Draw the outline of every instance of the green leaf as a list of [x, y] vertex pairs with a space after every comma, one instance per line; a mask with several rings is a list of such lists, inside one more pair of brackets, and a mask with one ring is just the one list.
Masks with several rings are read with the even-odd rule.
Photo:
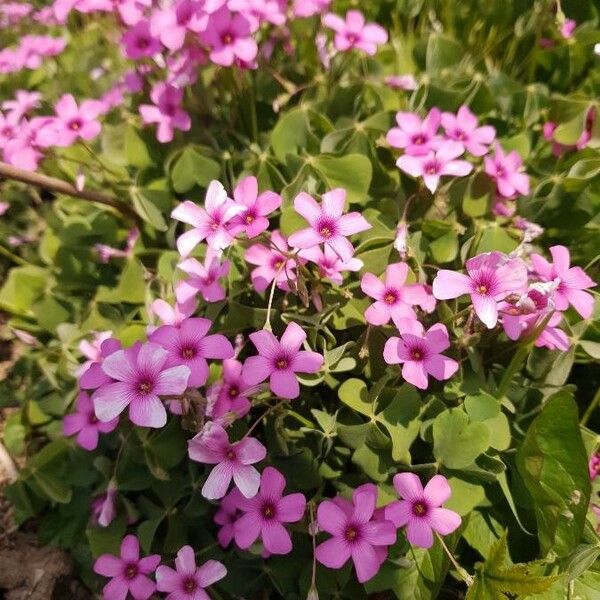
[[587, 158], [578, 161], [571, 167], [564, 182], [565, 188], [568, 191], [574, 191], [582, 188], [589, 183], [590, 180], [597, 177], [600, 173], [600, 158]]
[[16, 267], [10, 270], [4, 284], [0, 290], [0, 307], [12, 313], [25, 316], [32, 315], [32, 305], [41, 298], [48, 282], [48, 271], [33, 265], [26, 265], [28, 266]]
[[173, 186], [176, 192], [181, 193], [186, 192], [196, 185], [203, 187], [207, 187], [211, 180], [218, 179], [221, 171], [221, 167], [219, 163], [214, 160], [203, 155], [200, 150], [191, 145], [184, 148], [174, 164], [171, 173], [171, 178]]
[[453, 66], [460, 62], [464, 54], [462, 46], [455, 40], [445, 35], [439, 34], [434, 34], [429, 37], [426, 52], [426, 65], [427, 71], [431, 72], [436, 71]]
[[151, 225], [156, 229], [160, 231], [166, 231], [168, 227], [161, 211], [157, 205], [156, 196], [163, 193], [154, 190], [150, 190], [133, 187], [130, 190], [130, 195], [135, 211], [143, 220]]
[[136, 167], [143, 168], [152, 166], [154, 163], [147, 145], [143, 138], [141, 133], [137, 129], [132, 126], [128, 126], [125, 131], [124, 138], [124, 146], [125, 156], [127, 160], [127, 164]]
[[506, 253], [512, 252], [518, 245], [518, 241], [513, 238], [503, 229], [495, 224], [483, 230], [476, 252], [477, 254], [494, 251], [494, 250]]
[[126, 531], [126, 524], [124, 518], [117, 518], [107, 527], [100, 527], [88, 529], [86, 533], [92, 555], [96, 557], [106, 553], [116, 555], [120, 555], [120, 546]]
[[32, 478], [46, 496], [55, 502], [65, 504], [70, 502], [72, 497], [72, 489], [67, 485], [57, 476], [46, 471], [36, 469], [32, 471]]
[[495, 191], [494, 185], [489, 177], [483, 173], [478, 173], [470, 179], [462, 203], [462, 208], [465, 214], [471, 217], [480, 217], [485, 215], [489, 210], [491, 200]]
[[556, 128], [553, 135], [554, 140], [560, 144], [569, 145], [575, 145], [583, 132], [585, 127], [587, 114], [587, 109], [586, 109], [568, 121], [560, 124]]
[[352, 378], [343, 382], [338, 391], [338, 397], [342, 402], [360, 414], [371, 417], [374, 413], [374, 408], [372, 403], [368, 401], [368, 397], [367, 386], [365, 382], [358, 379]]
[[460, 408], [453, 408], [443, 412], [437, 416], [433, 424], [434, 454], [436, 458], [444, 463], [448, 468], [457, 469], [465, 468], [473, 463], [477, 457], [489, 448], [489, 430], [482, 422], [469, 422], [469, 416]]
[[541, 551], [544, 557], [551, 549], [558, 557], [567, 555], [575, 549], [581, 538], [590, 497], [590, 484], [585, 450], [579, 428], [577, 405], [569, 392], [563, 391], [551, 396], [542, 411], [531, 424], [517, 454], [517, 466], [525, 485], [533, 499]]
[[456, 257], [458, 253], [459, 245], [458, 235], [453, 231], [451, 231], [436, 239], [430, 243], [430, 250], [435, 261], [439, 263], [445, 263], [453, 261]]
[[310, 163], [324, 180], [329, 189], [341, 187], [347, 191], [347, 202], [352, 202], [365, 204], [372, 177], [372, 165], [368, 158], [360, 154], [349, 154], [344, 156], [320, 155], [312, 158]]
[[275, 156], [283, 163], [287, 154], [296, 154], [299, 149], [306, 147], [308, 138], [310, 134], [308, 116], [306, 111], [302, 108], [295, 108], [290, 111], [285, 113], [280, 117], [271, 134], [271, 143]]
[[111, 289], [104, 286], [99, 287], [96, 298], [98, 302], [115, 303], [120, 303], [143, 304], [146, 299], [146, 284], [144, 276], [144, 269], [142, 263], [136, 258], [132, 257], [127, 262], [119, 280], [119, 283], [116, 288]]

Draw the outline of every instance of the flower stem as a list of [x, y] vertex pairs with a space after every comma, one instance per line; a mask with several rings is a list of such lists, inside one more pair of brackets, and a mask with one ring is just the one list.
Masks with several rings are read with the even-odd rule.
[[472, 585], [474, 581], [473, 577], [461, 566], [458, 563], [448, 548], [440, 535], [436, 532], [436, 536], [440, 543], [450, 560], [452, 564], [458, 573], [468, 586]]
[[281, 405], [287, 401], [283, 400], [273, 405], [262, 414], [251, 426], [246, 433], [244, 437], [248, 437], [252, 432], [259, 424], [265, 417], [281, 406]]
[[580, 425], [585, 426], [589, 420], [594, 411], [598, 406], [600, 402], [600, 389], [598, 389], [592, 401], [586, 410], [580, 422]]

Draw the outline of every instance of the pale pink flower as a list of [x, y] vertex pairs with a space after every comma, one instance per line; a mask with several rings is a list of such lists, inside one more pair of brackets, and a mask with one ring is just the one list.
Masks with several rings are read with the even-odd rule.
[[405, 284], [408, 273], [408, 265], [404, 263], [393, 263], [386, 268], [384, 282], [371, 273], [365, 273], [361, 280], [361, 289], [367, 295], [375, 299], [375, 302], [366, 309], [365, 318], [371, 325], [385, 325], [392, 319], [397, 326], [401, 319], [417, 319], [416, 315], [411, 306], [426, 303], [427, 299], [422, 285], [416, 284]]
[[500, 146], [496, 146], [495, 155], [484, 159], [484, 168], [486, 173], [495, 181], [499, 194], [506, 198], [510, 198], [518, 194], [523, 195], [528, 195], [530, 187], [528, 174], [520, 172], [522, 165], [522, 160], [518, 152], [514, 150], [506, 154]]
[[2, 103], [2, 109], [8, 111], [10, 116], [17, 121], [35, 109], [39, 107], [42, 96], [39, 92], [31, 92], [24, 90], [17, 90], [15, 93], [15, 98], [12, 100], [7, 100]]
[[243, 514], [236, 521], [234, 525], [235, 542], [241, 549], [248, 549], [260, 535], [265, 550], [271, 554], [288, 554], [292, 549], [291, 537], [283, 524], [301, 521], [306, 507], [306, 500], [303, 494], [297, 493], [283, 495], [286, 483], [284, 476], [273, 467], [266, 467], [262, 474], [258, 493], [252, 499], [240, 498], [239, 509]]
[[326, 278], [338, 285], [342, 285], [343, 281], [343, 274], [345, 271], [358, 272], [363, 266], [363, 261], [353, 257], [346, 261], [342, 261], [329, 245], [325, 245], [323, 250], [317, 246], [300, 251], [298, 256], [308, 261], [313, 263], [318, 267], [319, 275], [324, 278]]
[[219, 509], [214, 516], [214, 522], [220, 526], [217, 537], [219, 543], [224, 549], [228, 546], [234, 538], [234, 526], [241, 513], [239, 507], [243, 497], [237, 488], [233, 488], [226, 496], [221, 499]]
[[349, 559], [353, 561], [359, 583], [364, 583], [376, 575], [387, 554], [387, 547], [396, 542], [396, 528], [390, 520], [376, 519], [374, 515], [378, 493], [376, 485], [368, 483], [354, 489], [351, 503], [342, 498], [322, 501], [319, 505], [317, 515], [319, 529], [331, 534], [330, 538], [316, 547], [315, 558], [322, 564], [333, 569], [341, 569]]
[[2, 216], [7, 212], [10, 207], [10, 203], [1, 201], [3, 202], [0, 202], [0, 216]]
[[279, 342], [272, 332], [265, 329], [253, 333], [249, 336], [260, 355], [247, 358], [244, 364], [242, 373], [244, 380], [251, 385], [255, 385], [269, 378], [271, 391], [278, 396], [289, 399], [297, 398], [300, 393], [299, 383], [295, 373], [315, 373], [319, 371], [324, 361], [323, 356], [315, 352], [300, 350], [306, 338], [306, 334], [302, 328], [292, 321], [282, 335]]
[[101, 366], [104, 359], [121, 349], [121, 344], [119, 340], [110, 337], [100, 342], [99, 352], [94, 351], [94, 357], [81, 366], [87, 365], [85, 369], [80, 371], [78, 375], [79, 381], [79, 386], [83, 389], [96, 389], [102, 385], [114, 381], [102, 370]]
[[180, 0], [169, 7], [162, 10], [155, 11], [152, 16], [150, 24], [150, 30], [154, 36], [160, 39], [163, 45], [171, 50], [179, 50], [184, 45], [186, 36], [189, 31], [197, 34], [205, 29], [207, 22], [207, 16], [202, 10], [202, 3], [195, 0]]
[[187, 318], [193, 315], [197, 307], [197, 302], [195, 298], [191, 298], [190, 300], [183, 303], [176, 302], [174, 306], [161, 299], [155, 299], [150, 307], [150, 312], [157, 316], [164, 325], [171, 325], [178, 326]]
[[413, 473], [399, 473], [394, 476], [393, 482], [396, 490], [402, 500], [395, 501], [385, 507], [384, 513], [386, 518], [392, 521], [396, 527], [406, 526], [406, 535], [409, 542], [414, 546], [425, 548], [430, 548], [434, 543], [433, 531], [442, 535], [448, 535], [457, 529], [461, 523], [461, 518], [457, 512], [441, 507], [450, 497], [452, 492], [447, 480], [443, 475], [436, 475], [423, 487], [418, 476]]
[[392, 75], [384, 77], [384, 83], [392, 89], [397, 90], [414, 91], [418, 86], [417, 82], [414, 76], [409, 74], [404, 75]]
[[278, 288], [288, 292], [291, 288], [290, 284], [296, 281], [297, 277], [296, 268], [298, 262], [289, 256], [290, 252], [287, 241], [279, 231], [272, 231], [270, 239], [270, 246], [266, 247], [261, 244], [254, 244], [245, 251], [245, 260], [249, 263], [258, 267], [251, 271], [252, 284], [257, 292], [261, 293], [275, 280]]
[[173, 210], [171, 216], [175, 219], [191, 225], [193, 228], [180, 236], [177, 241], [178, 250], [182, 257], [187, 257], [200, 242], [205, 240], [212, 249], [217, 251], [225, 249], [232, 243], [234, 238], [230, 231], [232, 218], [241, 212], [241, 207], [228, 198], [225, 190], [221, 183], [213, 179], [209, 185], [206, 194], [204, 208], [200, 207], [191, 201], [185, 201]]
[[179, 281], [176, 285], [175, 291], [178, 303], [184, 303], [194, 299], [199, 292], [206, 302], [217, 302], [226, 298], [226, 292], [220, 280], [228, 274], [232, 263], [227, 260], [221, 263], [221, 255], [208, 247], [203, 264], [194, 258], [187, 258], [176, 266], [188, 275], [188, 279]]
[[282, 10], [283, 4], [277, 0], [229, 0], [227, 5], [230, 10], [241, 13], [249, 22], [252, 31], [257, 30], [262, 23], [269, 23], [279, 26], [284, 24], [286, 20], [286, 16]]
[[441, 113], [439, 109], [433, 108], [423, 120], [417, 114], [408, 112], [398, 112], [396, 115], [396, 120], [398, 127], [390, 129], [387, 135], [387, 140], [390, 145], [396, 148], [402, 148], [408, 154], [412, 156], [418, 156], [425, 155], [438, 148], [442, 141], [442, 139], [438, 134], [441, 121]]
[[157, 124], [157, 130], [156, 134], [159, 142], [164, 143], [172, 141], [175, 130], [189, 131], [191, 127], [191, 119], [188, 113], [181, 108], [181, 104], [183, 99], [183, 90], [170, 85], [164, 82], [159, 82], [153, 86], [150, 96], [153, 104], [140, 104], [139, 111], [144, 123], [149, 124], [153, 123]]
[[433, 295], [439, 300], [453, 299], [466, 294], [470, 295], [476, 313], [480, 320], [490, 329], [495, 327], [498, 317], [498, 302], [505, 299], [509, 294], [523, 292], [527, 284], [527, 269], [522, 260], [517, 258], [512, 259], [499, 252], [483, 253], [466, 261], [467, 275], [443, 269], [438, 272], [433, 282]]
[[149, 340], [163, 348], [168, 353], [163, 367], [167, 369], [183, 365], [189, 368], [190, 375], [187, 383], [189, 387], [199, 387], [207, 381], [209, 373], [209, 367], [206, 359], [221, 359], [232, 358], [234, 354], [233, 346], [223, 334], [215, 334], [207, 335], [212, 323], [209, 319], [201, 318], [188, 318], [181, 322], [179, 326], [165, 325], [158, 328], [150, 334]]
[[80, 392], [77, 397], [75, 405], [75, 412], [65, 416], [63, 420], [63, 435], [70, 436], [77, 434], [77, 444], [86, 450], [91, 451], [97, 449], [100, 433], [108, 433], [114, 430], [118, 424], [118, 417], [107, 422], [100, 422], [97, 418], [94, 412], [94, 407], [89, 395], [85, 392]]
[[577, 22], [572, 19], [566, 19], [563, 23], [560, 28], [560, 34], [564, 39], [568, 39], [572, 37], [575, 30], [577, 26]]
[[584, 290], [597, 285], [580, 267], [570, 267], [570, 251], [564, 246], [559, 245], [550, 247], [553, 263], [549, 263], [545, 258], [538, 254], [533, 254], [531, 258], [535, 271], [542, 281], [548, 282], [553, 281], [557, 283], [554, 299], [555, 308], [560, 311], [567, 310], [568, 306], [572, 305], [582, 318], [587, 319], [591, 317], [594, 306], [594, 299], [592, 295]]
[[241, 208], [241, 212], [232, 219], [232, 228], [242, 230], [245, 232], [248, 238], [253, 238], [269, 228], [269, 221], [266, 217], [279, 208], [282, 202], [281, 196], [271, 191], [266, 191], [258, 195], [258, 180], [253, 176], [248, 176], [240, 181], [234, 191], [234, 200]]
[[81, 377], [89, 368], [93, 363], [102, 361], [102, 352], [101, 348], [104, 341], [110, 339], [112, 335], [112, 331], [104, 331], [102, 332], [92, 332], [92, 337], [91, 341], [86, 339], [80, 341], [78, 348], [82, 355], [86, 357], [88, 360], [79, 366], [75, 373], [77, 377]]
[[257, 494], [260, 483], [260, 474], [253, 465], [263, 460], [266, 456], [266, 449], [256, 438], [244, 437], [240, 441], [231, 443], [225, 430], [217, 423], [210, 421], [205, 424], [202, 431], [195, 436], [188, 444], [188, 453], [190, 458], [196, 462], [215, 465], [204, 484], [201, 493], [207, 499], [218, 499], [224, 497], [232, 480], [245, 498], [251, 498]]
[[397, 224], [396, 233], [394, 241], [394, 247], [398, 252], [402, 260], [406, 259], [408, 255], [408, 227], [406, 222], [402, 221]]
[[138, 538], [133, 535], [127, 535], [123, 540], [119, 557], [108, 554], [101, 555], [95, 562], [93, 568], [95, 573], [112, 579], [103, 587], [103, 596], [105, 600], [124, 600], [129, 592], [135, 600], [147, 600], [155, 593], [156, 585], [148, 576], [154, 573], [161, 560], [160, 555], [151, 555], [140, 559], [140, 547]]
[[101, 127], [100, 123], [97, 119], [101, 111], [101, 104], [94, 100], [87, 100], [78, 105], [71, 94], [64, 94], [55, 105], [56, 118], [53, 121], [53, 126], [58, 134], [54, 144], [63, 147], [71, 146], [76, 140], [81, 139], [88, 141], [96, 137], [101, 132]]
[[294, 0], [293, 9], [294, 16], [304, 18], [313, 16], [325, 12], [329, 7], [332, 0]]
[[114, 519], [116, 515], [116, 498], [118, 489], [115, 481], [111, 480], [108, 485], [105, 493], [98, 496], [92, 501], [91, 509], [92, 511], [92, 523], [101, 527], [107, 527]]
[[357, 10], [349, 10], [346, 15], [345, 20], [339, 16], [332, 13], [325, 15], [322, 20], [323, 24], [335, 32], [334, 43], [337, 50], [342, 51], [348, 51], [355, 48], [361, 50], [370, 55], [375, 55], [377, 51], [378, 46], [386, 43], [388, 39], [388, 35], [384, 28], [375, 23], [366, 23], [363, 13]]
[[468, 162], [464, 160], [455, 160], [464, 153], [463, 145], [451, 141], [447, 141], [442, 144], [437, 151], [430, 151], [428, 154], [416, 156], [405, 154], [398, 159], [396, 164], [403, 171], [416, 178], [422, 177], [427, 188], [434, 194], [439, 184], [442, 176], [466, 176], [473, 170], [473, 166]]
[[167, 417], [165, 408], [159, 396], [181, 395], [186, 389], [190, 373], [189, 367], [181, 364], [170, 368], [165, 368], [165, 364], [169, 358], [169, 352], [157, 344], [151, 343], [142, 344], [138, 342], [132, 347], [118, 351], [105, 358], [101, 366], [105, 374], [111, 377], [114, 382], [105, 384], [98, 388], [92, 397], [97, 418], [104, 422], [114, 419], [128, 407], [130, 420], [138, 426], [160, 428], [166, 424]]
[[368, 230], [372, 227], [359, 212], [354, 212], [343, 214], [345, 205], [346, 191], [342, 188], [337, 188], [322, 195], [322, 204], [319, 206], [313, 197], [303, 192], [297, 195], [294, 201], [294, 209], [308, 221], [310, 227], [293, 233], [288, 240], [290, 246], [301, 249], [307, 249], [318, 245], [322, 243], [328, 245], [343, 262], [348, 261], [354, 255], [354, 249], [347, 236]]
[[236, 418], [240, 418], [249, 412], [251, 405], [249, 397], [258, 392], [260, 388], [256, 385], [250, 385], [244, 378], [242, 372], [243, 366], [241, 362], [235, 359], [225, 359], [223, 363], [222, 381], [212, 385], [207, 392], [207, 397], [214, 396], [214, 401], [207, 408], [207, 415], [214, 419], [233, 413]]
[[495, 140], [496, 132], [493, 126], [479, 126], [477, 117], [471, 111], [467, 106], [463, 105], [459, 109], [456, 115], [449, 112], [442, 113], [441, 119], [441, 123], [445, 131], [446, 137], [462, 145], [465, 150], [477, 157], [482, 156], [488, 152], [490, 144]]
[[196, 565], [194, 549], [186, 545], [179, 550], [175, 561], [176, 571], [161, 564], [156, 571], [157, 590], [161, 592], [169, 592], [165, 600], [211, 600], [205, 589], [226, 576], [227, 570], [221, 562], [214, 560], [208, 560], [199, 567]]
[[428, 376], [432, 376], [439, 381], [447, 380], [457, 372], [459, 366], [458, 362], [441, 354], [450, 347], [448, 332], [445, 326], [441, 323], [437, 323], [426, 331], [421, 323], [415, 320], [407, 319], [401, 319], [397, 324], [401, 337], [391, 337], [386, 342], [383, 355], [386, 363], [391, 364], [402, 364], [402, 377], [408, 382], [420, 389], [428, 389]]
[[200, 35], [202, 42], [210, 47], [210, 60], [214, 63], [221, 66], [230, 66], [237, 60], [247, 63], [251, 62], [255, 59], [258, 49], [256, 41], [252, 37], [252, 30], [249, 22], [242, 14], [230, 12], [225, 6], [211, 15], [206, 28]]

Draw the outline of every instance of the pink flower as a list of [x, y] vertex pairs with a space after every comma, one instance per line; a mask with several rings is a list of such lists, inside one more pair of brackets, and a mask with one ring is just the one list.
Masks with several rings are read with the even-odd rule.
[[431, 548], [434, 540], [433, 535], [434, 531], [442, 535], [448, 535], [457, 529], [461, 523], [461, 517], [455, 512], [440, 506], [451, 497], [451, 489], [446, 478], [441, 475], [436, 475], [423, 487], [418, 476], [412, 473], [399, 473], [394, 476], [393, 482], [396, 490], [402, 499], [391, 503], [384, 510], [385, 518], [390, 520], [398, 527], [406, 526], [407, 539], [412, 545], [423, 548]]
[[169, 368], [185, 365], [189, 370], [190, 374], [187, 383], [188, 387], [199, 387], [205, 383], [209, 374], [209, 370], [206, 358], [221, 359], [232, 358], [234, 354], [233, 347], [227, 338], [221, 334], [206, 335], [213, 323], [208, 319], [202, 318], [187, 318], [178, 327], [171, 325], [164, 325], [155, 330], [149, 337], [150, 341], [162, 347], [167, 353], [167, 357], [164, 363], [164, 368]]
[[251, 30], [257, 30], [262, 23], [270, 23], [274, 25], [282, 25], [286, 22], [286, 17], [282, 10], [282, 3], [277, 0], [229, 0], [227, 5], [230, 10], [241, 13], [247, 19], [250, 24]]
[[180, 236], [177, 241], [177, 246], [180, 253], [184, 258], [190, 254], [198, 243], [205, 240], [212, 249], [217, 251], [225, 249], [232, 243], [233, 237], [230, 231], [230, 220], [240, 212], [241, 208], [228, 198], [225, 190], [221, 183], [215, 180], [210, 183], [206, 193], [204, 209], [198, 206], [189, 200], [182, 203], [174, 209], [171, 215], [174, 219], [190, 224], [193, 228]]
[[442, 113], [441, 119], [441, 123], [444, 128], [446, 137], [461, 144], [465, 150], [469, 152], [474, 156], [482, 156], [488, 152], [489, 146], [495, 139], [496, 132], [493, 126], [483, 126], [479, 127], [477, 117], [470, 111], [468, 107], [463, 105], [459, 109], [456, 115], [448, 112]]
[[0, 216], [4, 215], [7, 212], [10, 207], [10, 203], [6, 202], [0, 202]]
[[251, 273], [252, 284], [257, 292], [262, 293], [275, 279], [278, 288], [287, 291], [291, 289], [290, 284], [296, 281], [297, 277], [296, 268], [297, 264], [295, 259], [289, 257], [289, 248], [286, 240], [279, 231], [272, 231], [270, 241], [270, 247], [266, 247], [260, 244], [254, 244], [245, 251], [245, 260], [249, 263], [257, 266]]
[[150, 30], [150, 22], [146, 19], [142, 19], [125, 32], [121, 40], [121, 44], [123, 48], [123, 52], [126, 57], [133, 60], [139, 60], [145, 57], [150, 57], [160, 52], [161, 48], [159, 41], [153, 35]]
[[370, 55], [375, 55], [377, 51], [377, 46], [386, 43], [388, 39], [388, 35], [384, 28], [377, 24], [373, 23], [365, 23], [365, 19], [363, 13], [357, 10], [349, 10], [346, 15], [345, 20], [337, 15], [330, 13], [324, 16], [322, 20], [323, 24], [335, 32], [334, 42], [337, 50], [342, 51], [348, 51], [354, 48], [359, 49]]
[[526, 173], [519, 172], [522, 165], [522, 160], [518, 152], [513, 150], [507, 154], [503, 151], [501, 147], [497, 145], [494, 157], [485, 157], [484, 161], [485, 171], [495, 182], [500, 195], [510, 199], [517, 194], [526, 195], [529, 193], [529, 178]]
[[108, 485], [105, 493], [95, 498], [92, 503], [92, 519], [93, 523], [101, 527], [107, 527], [114, 519], [116, 515], [116, 509], [115, 502], [118, 488], [115, 481], [111, 480]]
[[396, 230], [396, 234], [394, 242], [394, 247], [398, 252], [403, 261], [408, 255], [408, 228], [407, 224], [403, 221], [398, 223]]
[[566, 247], [559, 245], [549, 248], [554, 262], [550, 264], [545, 258], [538, 254], [532, 254], [531, 259], [535, 270], [542, 281], [554, 281], [558, 284], [554, 296], [554, 303], [557, 310], [562, 311], [567, 310], [570, 303], [585, 320], [591, 317], [594, 306], [594, 299], [592, 295], [582, 290], [595, 286], [597, 284], [579, 267], [570, 267], [570, 253]]
[[94, 413], [94, 407], [90, 398], [86, 392], [80, 392], [77, 397], [75, 405], [76, 412], [66, 415], [63, 420], [63, 435], [70, 436], [77, 433], [77, 444], [86, 450], [91, 451], [97, 448], [100, 433], [108, 433], [114, 430], [118, 424], [118, 419], [116, 418], [106, 422], [99, 422]]
[[441, 323], [434, 324], [426, 333], [422, 324], [415, 320], [401, 319], [397, 325], [400, 333], [400, 337], [391, 337], [386, 342], [383, 355], [386, 364], [402, 364], [402, 375], [405, 380], [420, 389], [427, 389], [429, 375], [440, 381], [449, 379], [455, 374], [459, 367], [459, 363], [441, 354], [444, 351], [450, 347], [448, 332], [445, 326]]
[[220, 284], [220, 279], [224, 277], [229, 273], [231, 262], [226, 260], [222, 264], [220, 254], [208, 247], [203, 264], [194, 258], [188, 258], [177, 265], [179, 269], [187, 273], [190, 277], [177, 283], [175, 291], [178, 303], [184, 303], [196, 297], [199, 291], [206, 302], [217, 302], [225, 299], [226, 293], [225, 288]]
[[323, 250], [317, 246], [300, 251], [298, 256], [317, 265], [320, 276], [328, 279], [339, 286], [343, 283], [343, 272], [348, 271], [357, 272], [363, 267], [363, 261], [353, 257], [346, 261], [342, 261], [329, 245], [325, 245]]
[[329, 8], [332, 0], [294, 0], [293, 10], [294, 16], [302, 18], [311, 16], [322, 13]]
[[101, 362], [102, 358], [101, 348], [103, 342], [111, 338], [112, 334], [112, 331], [104, 331], [102, 332], [92, 332], [92, 337], [91, 341], [84, 339], [79, 342], [78, 348], [82, 355], [86, 357], [88, 360], [77, 368], [76, 374], [79, 378], [94, 362]]
[[240, 503], [243, 497], [237, 488], [233, 488], [226, 496], [221, 499], [219, 509], [214, 516], [214, 522], [220, 526], [217, 536], [220, 545], [224, 548], [228, 546], [234, 538], [234, 528], [235, 522], [240, 515]]
[[103, 588], [104, 600], [124, 600], [129, 592], [135, 600], [146, 600], [152, 596], [156, 588], [155, 584], [146, 576], [154, 573], [161, 560], [160, 555], [151, 555], [140, 559], [140, 550], [138, 538], [133, 535], [127, 535], [123, 540], [119, 557], [108, 554], [101, 555], [94, 563], [93, 570], [98, 574], [112, 579]]
[[593, 480], [600, 474], [600, 454], [596, 452], [589, 459], [588, 467], [590, 479]]
[[315, 373], [319, 371], [324, 361], [323, 356], [315, 352], [299, 350], [306, 339], [306, 333], [297, 323], [291, 322], [281, 337], [279, 342], [272, 332], [264, 329], [250, 334], [250, 338], [260, 355], [248, 358], [244, 364], [242, 373], [243, 379], [251, 385], [255, 385], [269, 378], [271, 391], [278, 396], [288, 399], [293, 399], [299, 397], [300, 391], [296, 373]]
[[201, 40], [211, 48], [209, 56], [212, 62], [221, 66], [231, 66], [236, 59], [246, 63], [252, 62], [256, 57], [258, 50], [256, 42], [252, 37], [250, 23], [242, 14], [232, 13], [226, 8], [222, 8], [211, 15], [205, 31], [200, 34]]
[[210, 600], [210, 596], [203, 590], [226, 576], [227, 570], [221, 562], [214, 560], [208, 560], [201, 567], [196, 567], [195, 554], [192, 546], [183, 546], [178, 552], [175, 561], [176, 571], [166, 566], [162, 565], [156, 570], [157, 590], [163, 592], [169, 592], [165, 600]]
[[427, 188], [434, 194], [440, 182], [441, 176], [466, 176], [473, 170], [473, 166], [469, 162], [462, 160], [455, 160], [464, 153], [463, 145], [451, 141], [449, 142], [444, 142], [437, 151], [430, 151], [427, 155], [414, 156], [407, 154], [400, 157], [396, 163], [399, 168], [413, 177], [422, 177]]
[[510, 293], [518, 293], [523, 290], [527, 284], [527, 270], [522, 260], [518, 259], [512, 259], [499, 252], [483, 253], [466, 261], [467, 275], [443, 269], [438, 272], [433, 282], [433, 295], [439, 300], [445, 300], [459, 297], [465, 294], [470, 295], [476, 313], [480, 320], [490, 329], [495, 327], [498, 317], [497, 301], [504, 300]]
[[195, 311], [197, 306], [197, 302], [195, 298], [193, 298], [183, 303], [176, 302], [174, 306], [169, 305], [166, 301], [159, 299], [154, 300], [150, 308], [151, 313], [152, 313], [159, 317], [163, 324], [178, 326], [188, 317], [192, 316]]
[[560, 28], [560, 34], [564, 39], [568, 39], [572, 37], [575, 30], [577, 26], [577, 22], [572, 19], [566, 19]]
[[31, 92], [24, 90], [17, 90], [13, 100], [7, 100], [2, 103], [2, 109], [8, 111], [10, 116], [17, 121], [33, 110], [39, 107], [42, 96], [39, 92]]
[[248, 549], [260, 535], [265, 550], [272, 554], [288, 554], [292, 549], [292, 542], [290, 536], [283, 523], [293, 523], [302, 519], [306, 506], [306, 500], [303, 494], [295, 493], [283, 496], [283, 492], [286, 484], [285, 478], [279, 471], [272, 467], [266, 467], [261, 476], [260, 487], [257, 495], [250, 499], [240, 498], [239, 509], [243, 514], [234, 524], [235, 543], [242, 549]]
[[260, 484], [260, 474], [252, 465], [263, 460], [266, 455], [266, 449], [256, 438], [246, 437], [235, 443], [230, 443], [227, 433], [219, 424], [209, 421], [205, 425], [202, 431], [188, 442], [188, 454], [192, 460], [202, 463], [215, 465], [208, 477], [202, 489], [202, 495], [209, 500], [222, 498], [226, 494], [232, 479], [244, 497], [250, 498], [256, 495]]
[[138, 342], [132, 347], [115, 352], [104, 359], [101, 367], [103, 372], [116, 381], [102, 385], [94, 394], [93, 399], [96, 416], [103, 422], [112, 420], [129, 406], [129, 419], [138, 426], [160, 428], [166, 424], [167, 417], [165, 408], [158, 396], [180, 395], [186, 390], [190, 372], [189, 367], [181, 364], [167, 369], [164, 364], [170, 359], [169, 352], [157, 344], [153, 343], [142, 344]]
[[151, 20], [150, 29], [153, 35], [160, 39], [163, 45], [171, 50], [179, 50], [184, 45], [187, 32], [200, 33], [206, 26], [207, 17], [202, 12], [202, 3], [195, 0], [180, 0], [164, 10], [155, 11]]
[[303, 192], [297, 195], [294, 201], [294, 209], [308, 221], [310, 227], [293, 233], [289, 238], [289, 245], [301, 249], [307, 249], [323, 243], [329, 246], [342, 261], [348, 261], [353, 255], [354, 249], [347, 236], [368, 230], [372, 227], [357, 211], [343, 215], [347, 191], [342, 188], [337, 188], [322, 195], [322, 206], [318, 205], [314, 198]]
[[215, 397], [214, 402], [211, 406], [207, 407], [207, 415], [214, 419], [221, 417], [229, 413], [234, 413], [237, 419], [243, 416], [250, 410], [251, 405], [249, 397], [257, 392], [259, 388], [256, 385], [252, 386], [245, 380], [242, 374], [243, 365], [240, 361], [233, 359], [227, 359], [223, 361], [223, 370], [222, 381], [213, 385], [207, 393], [207, 397], [214, 393]]
[[404, 75], [392, 75], [384, 77], [384, 83], [390, 88], [395, 90], [399, 90], [412, 91], [417, 89], [418, 85], [416, 80], [414, 76], [409, 74]]
[[114, 338], [108, 338], [100, 342], [100, 347], [98, 352], [94, 349], [95, 356], [81, 366], [87, 365], [86, 369], [80, 371], [79, 378], [79, 386], [84, 389], [96, 389], [102, 385], [114, 381], [101, 368], [103, 360], [107, 357], [121, 349], [121, 345], [120, 341]]
[[406, 112], [398, 112], [396, 115], [397, 128], [392, 128], [387, 134], [387, 141], [392, 147], [405, 149], [406, 154], [413, 156], [420, 156], [425, 155], [438, 148], [442, 140], [438, 133], [441, 121], [441, 112], [436, 108], [432, 108], [423, 121], [417, 114]]
[[164, 143], [172, 141], [175, 130], [189, 131], [191, 127], [191, 120], [189, 115], [180, 106], [183, 99], [183, 91], [163, 82], [159, 82], [153, 86], [150, 96], [154, 105], [144, 104], [140, 105], [139, 110], [142, 119], [145, 124], [154, 123], [158, 124], [157, 131], [157, 138], [159, 142]]
[[53, 125], [57, 132], [58, 139], [56, 140], [55, 144], [62, 147], [67, 147], [72, 145], [77, 139], [90, 140], [96, 137], [101, 132], [101, 124], [96, 120], [101, 110], [101, 104], [94, 100], [88, 100], [83, 102], [78, 106], [74, 98], [71, 94], [64, 94], [55, 105], [55, 111], [57, 116], [54, 120]]
[[353, 493], [352, 501], [325, 500], [320, 503], [317, 513], [319, 529], [331, 534], [332, 537], [317, 546], [315, 556], [318, 561], [329, 568], [340, 569], [351, 558], [354, 564], [359, 582], [364, 583], [376, 575], [387, 553], [387, 547], [396, 542], [396, 529], [391, 521], [375, 519], [374, 515], [377, 498], [377, 487], [373, 484], [367, 483], [356, 488]]
[[411, 306], [428, 302], [422, 286], [417, 284], [405, 285], [408, 272], [408, 265], [404, 263], [389, 264], [386, 269], [384, 283], [372, 273], [365, 273], [361, 280], [361, 288], [364, 293], [377, 300], [365, 310], [365, 318], [371, 325], [385, 325], [392, 319], [397, 326], [401, 319], [417, 319], [416, 315]]
[[269, 222], [266, 217], [281, 206], [282, 200], [278, 194], [267, 190], [258, 196], [258, 183], [256, 177], [250, 176], [243, 179], [236, 187], [234, 191], [234, 201], [241, 207], [241, 211], [232, 221], [232, 227], [244, 230], [248, 238], [253, 238], [269, 228]]

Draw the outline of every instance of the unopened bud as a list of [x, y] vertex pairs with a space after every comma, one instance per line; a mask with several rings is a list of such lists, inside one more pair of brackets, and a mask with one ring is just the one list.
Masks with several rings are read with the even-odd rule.
[[306, 600], [319, 600], [319, 597], [318, 592], [315, 586], [313, 584], [310, 589], [308, 593], [307, 598]]

